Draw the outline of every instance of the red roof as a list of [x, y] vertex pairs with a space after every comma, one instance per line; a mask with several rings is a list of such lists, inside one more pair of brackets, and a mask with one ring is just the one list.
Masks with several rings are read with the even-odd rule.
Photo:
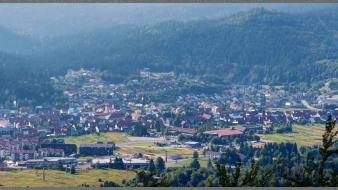
[[204, 132], [207, 134], [216, 134], [222, 136], [240, 135], [243, 134], [240, 130], [232, 129], [223, 129], [219, 130], [215, 130]]

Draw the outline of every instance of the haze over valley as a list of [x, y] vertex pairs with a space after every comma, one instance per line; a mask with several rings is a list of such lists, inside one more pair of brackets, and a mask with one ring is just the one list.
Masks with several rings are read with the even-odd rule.
[[337, 187], [337, 160], [338, 133], [335, 126], [338, 115], [338, 4], [289, 4], [0, 4], [0, 186], [9, 187], [223, 187]]

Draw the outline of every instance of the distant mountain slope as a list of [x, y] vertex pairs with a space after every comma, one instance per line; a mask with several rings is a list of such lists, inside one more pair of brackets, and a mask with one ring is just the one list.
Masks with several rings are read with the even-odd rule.
[[[30, 66], [24, 71], [32, 75], [22, 75], [35, 80], [39, 84], [38, 76], [44, 79], [64, 73], [68, 68], [94, 68], [108, 71], [116, 81], [120, 81], [146, 67], [159, 71], [174, 71], [178, 73], [188, 73], [202, 78], [207, 82], [213, 82], [222, 84], [231, 83], [260, 84], [297, 84], [304, 83], [310, 85], [314, 83], [338, 76], [338, 10], [318, 11], [307, 13], [290, 14], [262, 9], [254, 9], [220, 19], [179, 22], [169, 21], [154, 25], [140, 26], [117, 25], [114, 27], [93, 32], [48, 39], [39, 43], [22, 40], [18, 37], [13, 37], [20, 42], [16, 45], [20, 48], [21, 42], [36, 50], [29, 53], [29, 57], [25, 55], [25, 63]], [[21, 65], [13, 65], [12, 71], [8, 71], [12, 77], [12, 81], [16, 79], [15, 70], [23, 69]], [[15, 58], [11, 57], [7, 59], [7, 64], [16, 63]]]
[[27, 104], [28, 103], [36, 104], [40, 104], [48, 102], [50, 103], [55, 100], [62, 98], [60, 92], [54, 89], [50, 82], [48, 74], [44, 72], [39, 65], [34, 61], [29, 58], [26, 58], [16, 55], [0, 52], [0, 103], [5, 103], [10, 106], [14, 99], [21, 103]]
[[334, 11], [322, 12], [316, 12], [309, 14], [289, 14], [262, 9], [255, 9], [221, 19], [184, 22], [166, 22], [153, 26], [138, 27], [124, 26], [103, 30], [88, 34], [60, 39], [49, 43], [48, 47], [53, 47], [46, 53], [45, 61], [63, 63], [65, 67], [72, 66], [82, 66], [109, 69], [119, 72], [133, 72], [145, 67], [149, 67], [155, 70], [174, 70], [178, 72], [186, 72], [201, 75], [213, 75], [227, 82], [286, 84], [292, 82], [309, 82], [337, 76], [337, 66], [331, 65], [316, 64], [316, 62], [325, 59], [338, 60], [338, 13]]
[[67, 34], [74, 34], [84, 32], [94, 31], [100, 28], [105, 28], [113, 26], [117, 24], [126, 24], [141, 25], [152, 24], [170, 20], [182, 21], [197, 20], [207, 18], [218, 18], [231, 15], [239, 11], [246, 11], [253, 8], [264, 7], [277, 10], [284, 12], [296, 13], [317, 10], [325, 10], [334, 7], [338, 7], [338, 4], [331, 3], [226, 3], [222, 4], [210, 3], [202, 3], [198, 4], [190, 3], [166, 3], [134, 4], [132, 3], [118, 4], [47, 4], [1, 4], [0, 9], [1, 14], [0, 21], [0, 25], [17, 30], [23, 33], [40, 37], [43, 36], [59, 36]]
[[22, 36], [6, 28], [0, 26], [0, 51], [4, 52], [15, 53], [25, 53], [32, 52], [37, 49], [37, 45], [39, 43], [30, 38], [26, 36]]

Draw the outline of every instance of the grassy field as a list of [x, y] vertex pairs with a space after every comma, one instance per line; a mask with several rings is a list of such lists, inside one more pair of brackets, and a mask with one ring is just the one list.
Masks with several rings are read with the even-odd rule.
[[3, 171], [0, 172], [0, 184], [4, 187], [59, 187], [72, 187], [81, 186], [81, 184], [87, 184], [91, 186], [95, 186], [99, 187], [102, 182], [99, 182], [99, 178], [103, 181], [108, 180], [116, 182], [121, 184], [123, 179], [127, 180], [132, 179], [135, 175], [135, 173], [131, 171], [117, 170], [110, 169], [108, 170], [86, 170], [80, 171], [74, 175], [60, 171], [52, 170], [45, 170], [45, 182], [43, 179], [42, 170], [41, 170]]
[[79, 136], [74, 136], [66, 137], [64, 138], [66, 143], [70, 143], [75, 144], [79, 147], [80, 144], [88, 143], [105, 142], [127, 142], [128, 140], [127, 135], [123, 133], [113, 133], [109, 132], [107, 133], [101, 133], [100, 135], [94, 134], [85, 135]]
[[116, 143], [121, 143], [128, 142], [124, 145], [118, 145], [117, 153], [125, 154], [129, 154], [140, 153], [151, 156], [164, 155], [167, 150], [167, 154], [173, 154], [192, 155], [193, 151], [192, 149], [184, 148], [161, 147], [156, 146], [153, 141], [148, 141], [148, 139], [143, 139], [132, 141], [129, 140], [127, 135], [122, 133], [103, 133], [99, 135], [94, 134], [79, 136], [68, 137], [64, 138], [66, 143], [70, 143], [75, 144], [79, 147], [80, 144], [89, 143], [95, 143], [99, 141], [102, 142], [107, 142], [112, 141]]
[[319, 144], [321, 143], [322, 135], [324, 133], [325, 127], [323, 124], [315, 124], [313, 125], [294, 125], [293, 127], [293, 131], [292, 133], [280, 134], [270, 134], [260, 135], [261, 138], [265, 140], [270, 140], [276, 142], [294, 142], [298, 144], [298, 145], [302, 145], [309, 146]]
[[143, 154], [151, 157], [155, 156], [162, 156], [166, 154], [167, 151], [167, 154], [179, 154], [183, 156], [191, 156], [195, 150], [187, 148], [166, 147], [160, 147], [156, 145], [155, 145], [153, 141], [149, 141], [146, 139], [139, 139], [141, 140], [130, 141], [127, 143], [123, 143], [119, 145], [118, 145], [116, 152], [122, 154], [130, 154], [141, 153]]
[[117, 150], [118, 153], [124, 154], [128, 154], [141, 153], [145, 155], [153, 156], [160, 155], [165, 155], [166, 151], [167, 151], [168, 154], [179, 154], [185, 156], [190, 156], [192, 155], [194, 150], [193, 149], [183, 148], [162, 147], [152, 146], [151, 147], [145, 146], [125, 146], [123, 147], [119, 147]]
[[[168, 163], [167, 166], [170, 167], [180, 167], [187, 166], [185, 167], [189, 166], [193, 159], [191, 158], [187, 159], [186, 159], [176, 162], [178, 163], [172, 162], [174, 163]], [[201, 157], [198, 159], [201, 166], [202, 167], [207, 167], [208, 159], [209, 158], [201, 158]]]
[[140, 141], [142, 142], [134, 142], [128, 143], [128, 146], [139, 147], [151, 147], [156, 146], [154, 142], [144, 142]]

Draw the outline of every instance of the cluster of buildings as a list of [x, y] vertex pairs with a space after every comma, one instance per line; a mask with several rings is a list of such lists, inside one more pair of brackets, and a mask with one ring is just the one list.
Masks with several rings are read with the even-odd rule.
[[[321, 123], [326, 120], [328, 113], [338, 117], [338, 109], [312, 111], [304, 108], [300, 100], [306, 100], [311, 103], [319, 100], [313, 94], [301, 92], [289, 92], [281, 87], [251, 86], [233, 85], [228, 87], [220, 93], [209, 94], [205, 93], [199, 94], [184, 93], [176, 95], [175, 92], [183, 86], [198, 83], [195, 79], [176, 77], [174, 73], [153, 73], [148, 70], [142, 71], [139, 78], [120, 84], [111, 84], [102, 80], [99, 73], [82, 69], [78, 71], [70, 71], [64, 76], [50, 78], [56, 85], [61, 86], [65, 89], [64, 94], [68, 99], [67, 106], [46, 106], [26, 107], [15, 104], [11, 109], [0, 108], [0, 158], [15, 162], [20, 161], [25, 161], [26, 167], [44, 167], [49, 164], [53, 168], [63, 164], [76, 164], [76, 158], [71, 157], [75, 154], [90, 156], [105, 156], [113, 155], [114, 143], [104, 144], [100, 143], [92, 144], [85, 144], [78, 146], [61, 142], [51, 142], [51, 139], [95, 133], [116, 132], [128, 133], [139, 125], [148, 128], [148, 136], [159, 136], [163, 134], [163, 129], [174, 135], [180, 134], [195, 135], [201, 126], [213, 126], [215, 130], [209, 130], [207, 134], [230, 135], [241, 135], [248, 132], [259, 133], [268, 133], [272, 123]], [[199, 145], [193, 142], [187, 142], [186, 145], [194, 147]], [[134, 158], [128, 163], [142, 162]], [[168, 96], [171, 101], [167, 101]]]

